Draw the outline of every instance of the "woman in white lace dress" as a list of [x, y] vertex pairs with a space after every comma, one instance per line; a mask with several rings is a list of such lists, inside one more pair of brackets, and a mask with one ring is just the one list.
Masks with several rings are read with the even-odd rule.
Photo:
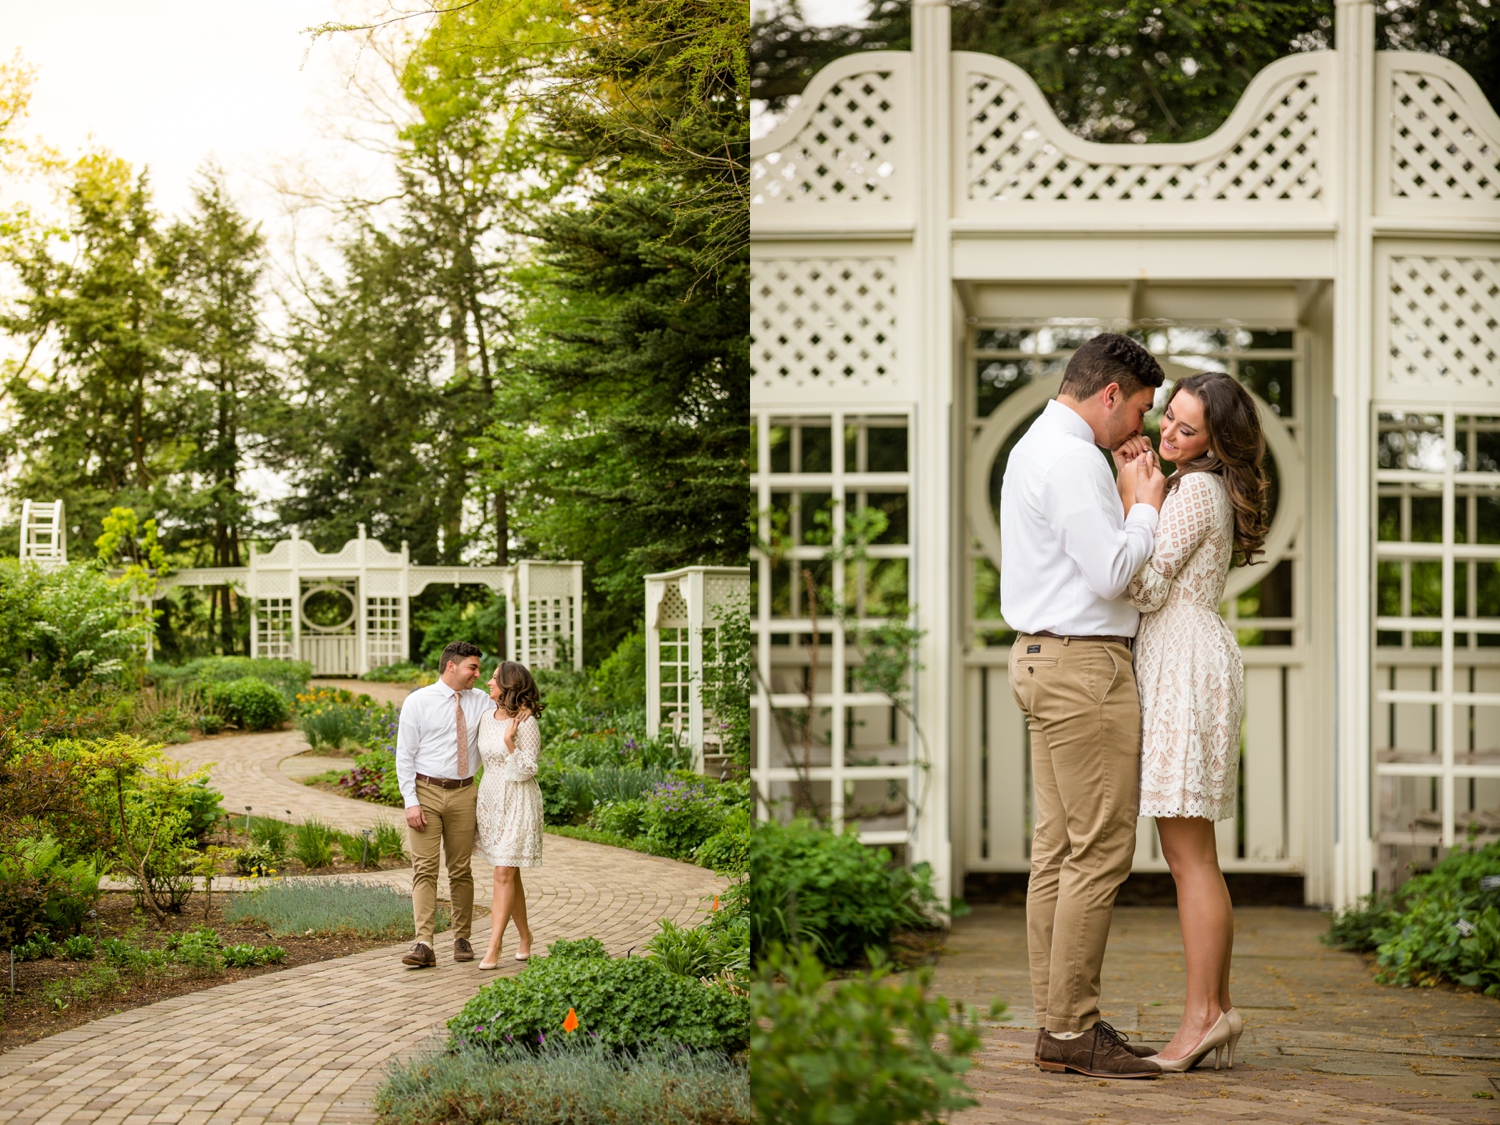
[[494, 866], [491, 937], [480, 969], [497, 969], [505, 927], [514, 919], [518, 938], [516, 961], [528, 960], [532, 941], [520, 868], [541, 866], [543, 807], [541, 793], [535, 778], [541, 746], [537, 717], [544, 709], [536, 683], [526, 667], [516, 662], [501, 662], [487, 686], [496, 707], [493, 713], [485, 712], [479, 726], [478, 745], [485, 769], [477, 797], [477, 836], [481, 847]]
[[1142, 614], [1134, 655], [1143, 719], [1140, 814], [1156, 818], [1157, 833], [1176, 885], [1187, 972], [1187, 994], [1182, 1024], [1156, 1060], [1168, 1069], [1188, 1069], [1214, 1048], [1228, 1045], [1230, 1065], [1242, 1025], [1229, 997], [1229, 976], [1233, 937], [1232, 903], [1218, 862], [1214, 822], [1235, 817], [1244, 697], [1243, 665], [1236, 639], [1218, 612], [1231, 565], [1251, 562], [1267, 535], [1264, 440], [1253, 400], [1238, 382], [1224, 373], [1205, 373], [1176, 382], [1165, 410], [1161, 430], [1161, 457], [1177, 465], [1160, 516], [1152, 555], [1129, 584], [1128, 596]]

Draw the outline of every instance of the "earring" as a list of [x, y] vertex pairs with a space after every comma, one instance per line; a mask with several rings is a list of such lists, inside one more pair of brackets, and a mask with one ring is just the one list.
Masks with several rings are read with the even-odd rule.
[[1213, 460], [1215, 457], [1215, 452], [1211, 449], [1206, 452], [1206, 460]]

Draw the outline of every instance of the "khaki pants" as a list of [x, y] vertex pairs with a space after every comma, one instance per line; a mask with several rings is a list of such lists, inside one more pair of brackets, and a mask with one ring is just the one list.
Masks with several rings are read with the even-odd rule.
[[471, 859], [476, 831], [477, 783], [457, 789], [448, 789], [418, 780], [416, 784], [417, 795], [427, 824], [422, 830], [408, 828], [410, 849], [413, 860], [413, 894], [416, 940], [433, 946], [437, 902], [437, 882], [441, 850], [446, 856], [455, 937], [468, 940], [471, 930], [474, 895]]
[[1052, 1032], [1085, 1031], [1098, 1022], [1101, 967], [1118, 888], [1131, 870], [1139, 802], [1139, 764], [1142, 734], [1139, 699], [1130, 650], [1122, 644], [1021, 635], [1012, 648], [1009, 671], [1012, 691], [1029, 724], [1035, 800], [1035, 822], [1027, 903], [1030, 973], [1039, 1025]]

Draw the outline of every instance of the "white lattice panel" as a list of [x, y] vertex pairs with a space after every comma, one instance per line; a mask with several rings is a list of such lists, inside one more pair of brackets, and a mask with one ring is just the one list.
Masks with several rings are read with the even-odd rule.
[[774, 150], [753, 156], [751, 167], [751, 205], [804, 202], [823, 203], [888, 203], [895, 200], [899, 170], [896, 160], [896, 106], [904, 93], [893, 69], [869, 69], [842, 76], [818, 96], [814, 110], [789, 142]]
[[712, 626], [720, 624], [724, 607], [735, 604], [743, 609], [748, 605], [749, 577], [748, 572], [743, 576], [717, 575], [706, 575], [704, 582], [705, 624]]
[[1500, 260], [1494, 257], [1394, 255], [1389, 258], [1388, 337], [1390, 382], [1398, 385], [1438, 387], [1455, 390], [1488, 390], [1500, 387]]
[[674, 583], [666, 587], [659, 607], [657, 624], [659, 628], [686, 628], [689, 623], [689, 612], [687, 603], [682, 595], [678, 584]]
[[[1319, 94], [1316, 74], [1295, 74], [1277, 81], [1256, 118], [1227, 145], [1201, 159], [1186, 161], [1113, 161], [1097, 159], [1101, 145], [1068, 144], [1050, 108], [1029, 83], [1024, 87], [995, 74], [972, 72], [967, 80], [965, 178], [967, 199], [979, 202], [1018, 201], [1300, 201], [1321, 199], [1323, 183], [1319, 160]], [[1131, 146], [1107, 146], [1128, 151]]]
[[1468, 104], [1448, 81], [1438, 75], [1410, 70], [1392, 70], [1391, 77], [1389, 188], [1391, 196], [1417, 199], [1500, 200], [1500, 154], [1495, 143], [1478, 129]]
[[896, 384], [896, 265], [892, 258], [828, 259], [752, 259], [751, 355], [754, 379], [762, 389], [816, 387], [834, 392]]

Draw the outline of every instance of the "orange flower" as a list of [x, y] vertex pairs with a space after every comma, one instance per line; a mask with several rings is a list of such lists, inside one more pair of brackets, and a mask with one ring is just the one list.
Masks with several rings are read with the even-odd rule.
[[579, 1021], [574, 1008], [570, 1007], [562, 1025], [565, 1032], [571, 1033], [577, 1029], [579, 1025]]
[[719, 896], [715, 894], [713, 901], [711, 909], [713, 911], [717, 911], [719, 907]]

